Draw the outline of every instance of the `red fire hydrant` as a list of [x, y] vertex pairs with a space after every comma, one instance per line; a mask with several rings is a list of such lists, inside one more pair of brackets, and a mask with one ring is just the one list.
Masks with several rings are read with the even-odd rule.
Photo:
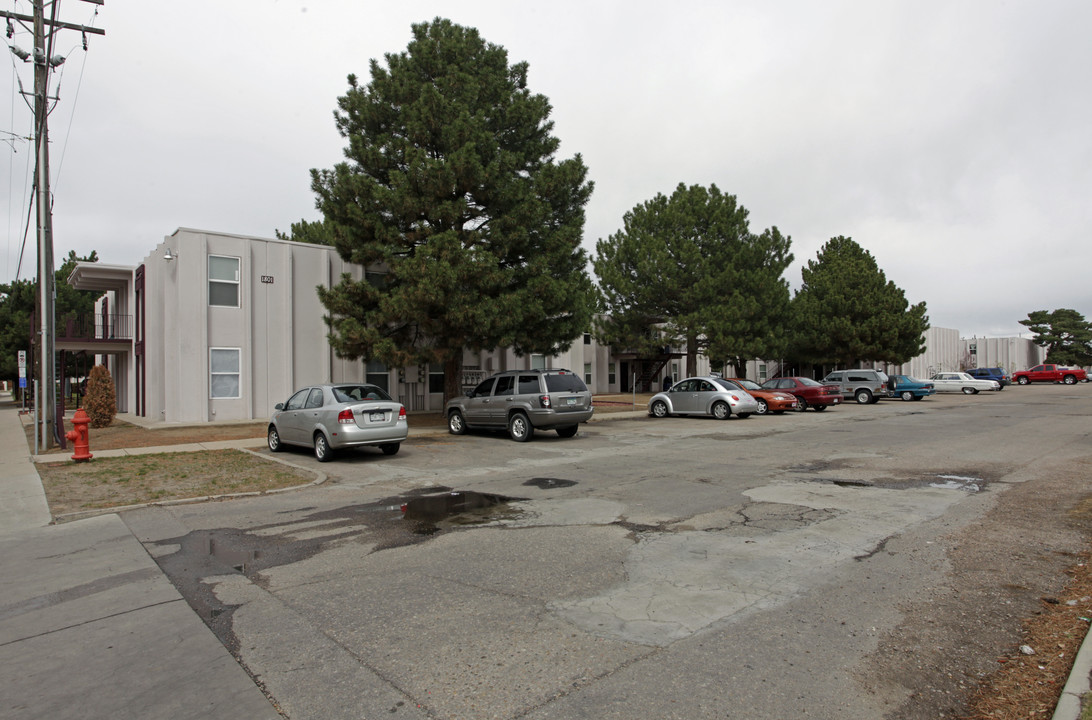
[[91, 460], [93, 456], [89, 451], [89, 428], [90, 418], [82, 408], [78, 408], [73, 417], [72, 422], [74, 429], [69, 431], [65, 434], [66, 438], [74, 443], [74, 447], [75, 453], [71, 456], [73, 460], [79, 462]]

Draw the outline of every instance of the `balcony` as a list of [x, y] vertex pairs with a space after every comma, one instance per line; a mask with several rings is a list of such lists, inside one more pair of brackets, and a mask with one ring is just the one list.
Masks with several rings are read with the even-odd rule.
[[[105, 352], [131, 346], [134, 337], [134, 321], [132, 315], [124, 314], [94, 314], [68, 315], [57, 318], [54, 332], [55, 346], [57, 350], [83, 350]], [[32, 314], [30, 338], [33, 344], [41, 330]]]

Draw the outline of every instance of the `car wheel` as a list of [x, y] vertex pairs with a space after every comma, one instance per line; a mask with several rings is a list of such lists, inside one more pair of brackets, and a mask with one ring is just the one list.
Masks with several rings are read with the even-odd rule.
[[386, 444], [380, 445], [380, 448], [384, 455], [391, 456], [396, 455], [399, 451], [400, 447], [400, 443], [390, 443]]
[[901, 399], [904, 401], [912, 401], [915, 396], [911, 391], [903, 391], [901, 394]]
[[509, 418], [508, 429], [510, 437], [517, 442], [525, 442], [529, 440], [533, 437], [534, 430], [527, 417], [522, 413], [515, 413]]
[[968, 395], [976, 394], [977, 392], [978, 391], [974, 388], [970, 387], [963, 387], [962, 390], [963, 394]]
[[1067, 385], [1072, 385], [1076, 383], [1076, 377], [1073, 375], [1066, 375], [1063, 379], [1063, 383]]
[[559, 437], [564, 438], [570, 438], [574, 437], [577, 433], [578, 429], [578, 425], [572, 425], [570, 426], [565, 426], [557, 428], [557, 433]]
[[920, 401], [922, 400], [924, 396], [919, 396], [914, 396], [913, 399], [915, 401]]
[[802, 397], [798, 397], [797, 402], [796, 408], [801, 412], [807, 411], [808, 406], [807, 401]]
[[712, 416], [719, 420], [727, 420], [731, 414], [730, 406], [724, 402], [715, 402], [711, 409]]
[[855, 399], [858, 404], [868, 404], [872, 402], [872, 396], [871, 392], [866, 389], [859, 389], [855, 395]]
[[448, 418], [449, 433], [455, 435], [462, 435], [466, 433], [467, 429], [464, 418], [459, 410], [453, 410], [450, 414]]
[[769, 411], [768, 404], [764, 399], [758, 398], [757, 401], [758, 405], [757, 414], [761, 415], [765, 415]]
[[329, 445], [328, 440], [322, 432], [316, 432], [314, 438], [314, 452], [316, 459], [320, 462], [327, 462], [331, 460], [333, 456], [333, 452]]
[[1028, 378], [1026, 377], [1021, 377], [1016, 381], [1021, 385], [1026, 385], [1030, 382]]
[[655, 417], [659, 418], [663, 418], [669, 415], [667, 403], [661, 400], [658, 400], [653, 403], [650, 409], [650, 414]]
[[279, 452], [283, 450], [283, 445], [280, 439], [277, 429], [274, 425], [270, 425], [268, 430], [267, 437], [268, 446], [271, 452]]
[[821, 412], [826, 410], [828, 406], [824, 405], [818, 405], [814, 406], [814, 408], [817, 412]]

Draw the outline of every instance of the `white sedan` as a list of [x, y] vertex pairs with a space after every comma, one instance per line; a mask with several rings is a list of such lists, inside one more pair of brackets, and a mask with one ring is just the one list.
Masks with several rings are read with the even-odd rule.
[[976, 394], [981, 391], [1001, 391], [1001, 386], [997, 381], [975, 378], [964, 372], [941, 372], [929, 379], [934, 385], [936, 392], [962, 392], [969, 395]]

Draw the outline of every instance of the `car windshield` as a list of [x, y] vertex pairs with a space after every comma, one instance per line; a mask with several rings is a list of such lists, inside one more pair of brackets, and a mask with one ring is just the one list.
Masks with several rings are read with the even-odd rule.
[[583, 392], [587, 391], [587, 387], [581, 379], [574, 374], [568, 373], [560, 373], [556, 374], [545, 374], [546, 384], [548, 392]]
[[761, 390], [762, 388], [756, 383], [748, 379], [738, 379], [734, 381], [741, 386], [746, 390]]
[[390, 396], [380, 387], [373, 385], [344, 385], [332, 388], [333, 395], [337, 401], [341, 403], [367, 401], [391, 401]]
[[720, 378], [713, 378], [712, 381], [718, 386], [729, 391], [737, 391], [741, 388], [735, 382]]

